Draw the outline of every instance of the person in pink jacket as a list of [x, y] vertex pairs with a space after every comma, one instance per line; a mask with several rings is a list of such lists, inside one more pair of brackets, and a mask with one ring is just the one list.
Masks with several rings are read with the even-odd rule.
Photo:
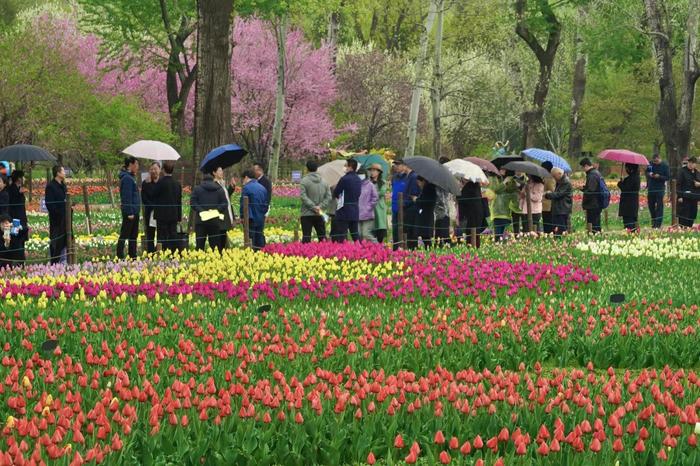
[[378, 193], [375, 185], [367, 175], [366, 170], [360, 170], [359, 175], [362, 180], [359, 202], [359, 231], [361, 240], [376, 243], [377, 240], [373, 233], [375, 215], [374, 208], [378, 201]]
[[[542, 202], [544, 194], [544, 182], [542, 178], [533, 175], [529, 175], [529, 179], [527, 185], [529, 187], [530, 195], [530, 203], [532, 215], [533, 226], [534, 232], [540, 232], [540, 221], [542, 214]], [[521, 212], [521, 222], [523, 225], [523, 233], [529, 233], [527, 200], [526, 195], [526, 190], [522, 189], [519, 193], [519, 207]]]

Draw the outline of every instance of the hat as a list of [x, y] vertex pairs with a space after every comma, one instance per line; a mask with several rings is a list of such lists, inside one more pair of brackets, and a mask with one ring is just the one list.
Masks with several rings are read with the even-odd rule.
[[381, 164], [377, 163], [376, 163], [369, 165], [368, 170], [370, 170], [375, 169], [383, 173], [383, 170]]
[[405, 164], [403, 159], [398, 158], [394, 160], [393, 160], [392, 164], [395, 165], [401, 165]]

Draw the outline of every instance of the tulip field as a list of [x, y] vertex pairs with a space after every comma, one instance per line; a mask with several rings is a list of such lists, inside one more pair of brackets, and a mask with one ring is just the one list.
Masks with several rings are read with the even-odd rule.
[[0, 384], [0, 464], [274, 465], [341, 464], [598, 465], [700, 464], [697, 442], [700, 431], [700, 315], [697, 280], [700, 245], [697, 234], [665, 233], [640, 237], [608, 234], [605, 238], [523, 239], [505, 245], [489, 243], [477, 252], [464, 246], [427, 252], [393, 252], [382, 244], [270, 244], [263, 253], [231, 248], [222, 255], [200, 252], [126, 262], [95, 260], [72, 266], [30, 265], [18, 272], [0, 272], [1, 379]]

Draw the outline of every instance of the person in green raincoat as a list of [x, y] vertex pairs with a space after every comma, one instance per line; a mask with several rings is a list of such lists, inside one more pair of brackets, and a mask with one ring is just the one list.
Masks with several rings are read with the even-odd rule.
[[378, 201], [375, 205], [374, 209], [375, 217], [375, 225], [373, 233], [378, 243], [383, 243], [387, 235], [387, 217], [386, 194], [387, 189], [385, 180], [383, 178], [383, 172], [381, 164], [376, 163], [369, 166], [368, 171], [371, 182], [375, 184], [378, 195]]
[[500, 175], [497, 180], [491, 188], [496, 196], [491, 205], [491, 217], [493, 222], [496, 242], [502, 241], [506, 228], [511, 224], [513, 209], [518, 209], [518, 186], [514, 176], [514, 172], [500, 168]]

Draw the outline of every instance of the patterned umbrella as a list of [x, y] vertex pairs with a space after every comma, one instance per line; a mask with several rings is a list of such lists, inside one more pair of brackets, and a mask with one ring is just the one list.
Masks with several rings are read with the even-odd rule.
[[553, 167], [559, 168], [563, 170], [567, 173], [572, 173], [572, 169], [567, 161], [558, 155], [552, 152], [541, 149], [535, 148], [530, 148], [521, 152], [525, 157], [536, 160], [540, 162], [548, 161], [552, 163]]

